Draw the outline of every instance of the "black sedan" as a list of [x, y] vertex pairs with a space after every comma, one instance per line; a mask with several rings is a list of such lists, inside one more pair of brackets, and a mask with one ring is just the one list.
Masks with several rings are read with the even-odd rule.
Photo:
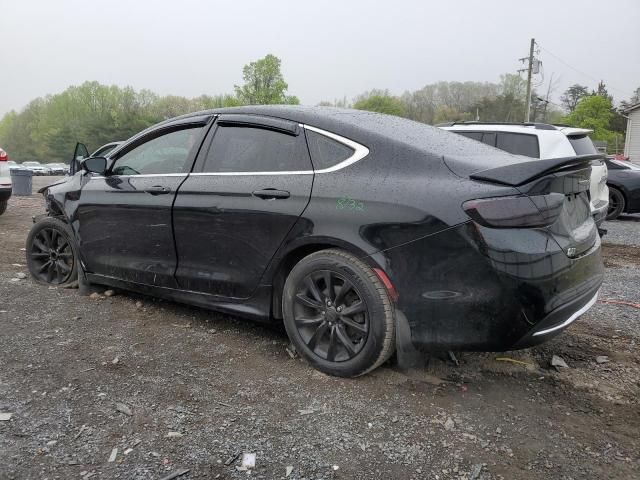
[[122, 288], [270, 322], [282, 322], [294, 346], [313, 366], [332, 375], [353, 376], [364, 374], [386, 361], [395, 352], [445, 350], [501, 350], [524, 347], [546, 340], [562, 330], [594, 304], [603, 276], [599, 237], [589, 209], [590, 155], [534, 162], [427, 125], [375, 113], [337, 109], [269, 106], [211, 110], [171, 119], [146, 130], [114, 149], [107, 158], [95, 157], [82, 161], [83, 173], [44, 191], [49, 215], [35, 223], [27, 239], [27, 259], [31, 273], [39, 282], [67, 286], [79, 282], [81, 292], [89, 292], [91, 283]]
[[609, 188], [609, 207], [607, 220], [613, 220], [623, 213], [636, 213], [640, 212], [640, 167], [628, 161], [608, 159], [606, 161], [608, 172], [607, 184]]

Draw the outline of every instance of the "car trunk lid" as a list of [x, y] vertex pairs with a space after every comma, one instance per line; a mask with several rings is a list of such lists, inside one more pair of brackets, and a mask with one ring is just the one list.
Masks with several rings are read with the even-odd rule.
[[458, 162], [454, 159], [444, 159], [450, 169], [459, 175], [466, 170], [468, 176], [471, 180], [515, 187], [523, 195], [529, 196], [542, 212], [546, 198], [561, 199], [561, 205], [555, 209], [556, 219], [552, 224], [540, 228], [546, 228], [569, 257], [577, 257], [590, 249], [596, 242], [598, 232], [591, 215], [589, 191], [592, 160], [602, 158], [598, 155], [583, 155], [568, 158], [528, 161], [517, 161], [492, 168], [479, 169], [477, 165], [474, 172], [467, 162]]

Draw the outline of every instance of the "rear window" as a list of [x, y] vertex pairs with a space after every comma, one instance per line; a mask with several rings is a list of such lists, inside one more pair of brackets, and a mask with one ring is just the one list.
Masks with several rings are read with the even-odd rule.
[[353, 149], [341, 143], [326, 136], [310, 130], [306, 130], [307, 139], [312, 161], [315, 169], [318, 170], [329, 168], [351, 157], [354, 153]]
[[568, 136], [569, 141], [573, 147], [575, 152], [577, 155], [592, 154], [596, 154], [598, 153], [591, 139], [586, 135], [579, 135], [577, 136]]
[[459, 131], [454, 132], [457, 133], [465, 137], [469, 138], [473, 140], [480, 141], [482, 140], [482, 132], [473, 132]]
[[508, 132], [497, 132], [497, 138], [496, 147], [507, 152], [518, 155], [521, 155], [533, 158], [539, 158], [539, 146], [537, 136], [533, 135]]

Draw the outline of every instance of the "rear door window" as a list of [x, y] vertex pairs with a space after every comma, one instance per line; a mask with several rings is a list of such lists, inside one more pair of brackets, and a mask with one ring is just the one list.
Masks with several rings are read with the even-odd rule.
[[508, 132], [497, 132], [497, 138], [496, 147], [500, 149], [516, 155], [521, 155], [533, 158], [539, 158], [539, 145], [537, 135], [524, 134]]
[[567, 136], [574, 150], [577, 155], [592, 154], [596, 154], [598, 153], [591, 139], [586, 135], [576, 135], [572, 136]]
[[290, 135], [265, 128], [246, 126], [233, 126], [219, 125], [215, 133], [204, 163], [203, 172], [225, 173], [244, 172], [273, 172], [306, 171], [312, 170], [304, 139], [300, 136]]

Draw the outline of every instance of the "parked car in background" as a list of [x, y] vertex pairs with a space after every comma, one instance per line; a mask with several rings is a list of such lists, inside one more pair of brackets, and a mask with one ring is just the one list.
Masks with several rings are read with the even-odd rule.
[[44, 165], [50, 170], [52, 176], [53, 175], [64, 175], [64, 174], [68, 173], [68, 167], [66, 164], [62, 163], [48, 163]]
[[28, 161], [21, 164], [21, 168], [25, 168], [31, 170], [33, 173], [33, 175], [49, 175], [51, 172], [49, 168], [43, 165], [36, 161]]
[[427, 125], [392, 116], [353, 110], [287, 106], [251, 106], [199, 112], [165, 121], [138, 134], [105, 157], [83, 159], [83, 172], [43, 189], [48, 215], [36, 221], [27, 238], [26, 253], [30, 273], [38, 283], [68, 286], [78, 283], [85, 294], [89, 284], [109, 285], [267, 321], [282, 322], [297, 351], [319, 370], [337, 376], [358, 376], [376, 368], [390, 357], [398, 343], [406, 350], [506, 350], [541, 343], [562, 331], [595, 303], [603, 277], [600, 238], [590, 212], [588, 192], [592, 155], [548, 160], [529, 160]]
[[17, 169], [15, 168], [20, 168], [20, 165], [18, 164], [14, 161], [9, 160], [8, 163], [7, 161], [10, 170]]
[[2, 215], [6, 210], [10, 196], [11, 198], [12, 190], [12, 183], [10, 173], [10, 168], [8, 153], [0, 147], [0, 215]]
[[609, 205], [607, 220], [613, 220], [623, 213], [636, 213], [640, 212], [640, 167], [637, 165], [625, 160], [619, 160], [608, 158], [606, 161], [608, 169]]
[[74, 175], [79, 169], [79, 163], [84, 159], [90, 157], [96, 157], [100, 156], [104, 157], [108, 157], [111, 151], [123, 143], [122, 141], [114, 141], [101, 146], [89, 155], [86, 145], [78, 142], [75, 147], [74, 154], [70, 163], [69, 174]]
[[[592, 130], [540, 123], [488, 123], [472, 121], [467, 122], [453, 122], [436, 125], [442, 128], [506, 151], [513, 154], [542, 159], [570, 157], [577, 155], [590, 155], [598, 153], [589, 136]], [[604, 158], [592, 161], [592, 171], [590, 179], [590, 208], [596, 224], [600, 226], [607, 216], [609, 196], [607, 184], [607, 170]]]

